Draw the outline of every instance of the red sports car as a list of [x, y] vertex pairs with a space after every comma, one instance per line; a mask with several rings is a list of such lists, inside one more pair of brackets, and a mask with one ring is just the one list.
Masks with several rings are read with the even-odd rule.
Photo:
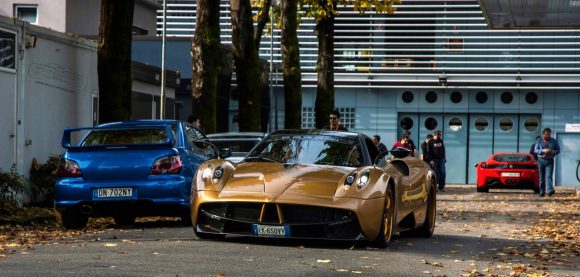
[[477, 170], [477, 192], [488, 192], [490, 188], [526, 188], [534, 190], [535, 194], [539, 192], [539, 179], [537, 162], [533, 156], [528, 153], [516, 153], [500, 152], [491, 155], [488, 160], [476, 164]]

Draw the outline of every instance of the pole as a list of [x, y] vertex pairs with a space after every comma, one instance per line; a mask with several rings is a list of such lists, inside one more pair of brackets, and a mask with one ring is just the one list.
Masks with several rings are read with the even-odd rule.
[[166, 78], [165, 65], [166, 59], [165, 54], [166, 56], [166, 16], [167, 0], [163, 0], [163, 13], [162, 44], [162, 50], [161, 73], [161, 81], [160, 104], [160, 119], [164, 119], [165, 115], [165, 96]]
[[[270, 24], [271, 28], [270, 41], [270, 59], [269, 80], [269, 113], [268, 128], [268, 132], [272, 132], [272, 109], [273, 87], [273, 40], [274, 34], [273, 13], [273, 2], [270, 6]], [[278, 107], [274, 107], [275, 109]]]

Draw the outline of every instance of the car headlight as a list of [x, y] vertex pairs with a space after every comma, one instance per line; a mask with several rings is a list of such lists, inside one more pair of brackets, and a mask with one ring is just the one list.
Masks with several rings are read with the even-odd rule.
[[367, 170], [367, 172], [365, 172], [361, 175], [357, 184], [357, 186], [360, 190], [361, 189], [366, 186], [369, 182], [370, 178], [370, 174]]
[[349, 175], [349, 177], [348, 175], [344, 182], [344, 187], [347, 191], [354, 182], [356, 178], [356, 172], [354, 172]]
[[212, 170], [211, 166], [209, 166], [204, 169], [203, 168], [202, 175], [202, 180], [206, 181], [210, 179], [212, 175]]
[[219, 179], [223, 176], [224, 170], [221, 166], [219, 167], [214, 171], [213, 175], [213, 179]]

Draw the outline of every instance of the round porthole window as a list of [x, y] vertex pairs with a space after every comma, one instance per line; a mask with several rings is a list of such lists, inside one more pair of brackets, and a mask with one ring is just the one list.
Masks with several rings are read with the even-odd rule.
[[412, 119], [408, 117], [405, 117], [401, 119], [400, 123], [400, 127], [404, 130], [408, 130], [412, 128], [414, 124], [413, 120]]
[[481, 104], [486, 103], [488, 99], [488, 96], [486, 92], [478, 92], [476, 95], [476, 101]]
[[433, 91], [429, 91], [425, 96], [426, 101], [429, 103], [433, 103], [437, 101], [437, 94]]
[[450, 100], [454, 103], [458, 103], [461, 102], [462, 98], [462, 94], [460, 92], [456, 91], [455, 91], [453, 92], [452, 92], [450, 96]]
[[512, 102], [513, 100], [513, 94], [510, 92], [503, 92], [501, 95], [501, 101], [506, 104], [508, 104]]
[[425, 120], [425, 124], [424, 125], [426, 129], [431, 131], [436, 129], [438, 125], [438, 121], [434, 118], [432, 117], [430, 117]]
[[475, 126], [476, 130], [480, 131], [481, 132], [486, 131], [488, 128], [489, 123], [487, 119], [483, 117], [482, 117], [475, 119]]
[[539, 121], [537, 118], [533, 117], [528, 117], [530, 118], [526, 118], [524, 122], [524, 127], [526, 130], [527, 131], [532, 133], [537, 131], [539, 127]]
[[509, 118], [502, 118], [499, 123], [499, 127], [502, 131], [506, 132], [510, 132], [512, 130], [513, 126], [513, 121]]
[[450, 130], [451, 130], [456, 132], [461, 130], [462, 128], [462, 120], [459, 118], [455, 117], [450, 120], [449, 121], [449, 126]]
[[538, 99], [538, 95], [534, 92], [528, 92], [525, 97], [526, 102], [529, 104], [534, 104], [536, 103]]
[[407, 103], [411, 103], [414, 99], [414, 94], [410, 91], [406, 91], [402, 94], [402, 98], [403, 102]]

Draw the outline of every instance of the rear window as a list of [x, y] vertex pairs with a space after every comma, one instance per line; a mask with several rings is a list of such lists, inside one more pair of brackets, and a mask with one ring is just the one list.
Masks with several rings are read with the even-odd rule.
[[166, 142], [169, 137], [165, 129], [157, 128], [149, 128], [145, 129], [126, 129], [94, 130], [89, 133], [83, 141], [82, 146], [112, 145], [126, 145], [149, 144], [161, 144]]
[[530, 156], [526, 155], [510, 154], [506, 155], [498, 155], [494, 157], [494, 160], [500, 162], [526, 162], [531, 160]]

